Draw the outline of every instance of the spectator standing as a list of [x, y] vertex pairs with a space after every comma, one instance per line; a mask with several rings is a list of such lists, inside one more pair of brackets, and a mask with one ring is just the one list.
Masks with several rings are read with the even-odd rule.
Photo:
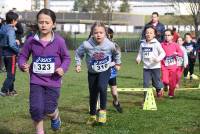
[[151, 17], [151, 21], [145, 25], [144, 29], [142, 33], [142, 39], [145, 39], [145, 34], [146, 28], [150, 27], [148, 26], [152, 26], [156, 29], [157, 33], [156, 38], [159, 42], [162, 42], [164, 39], [164, 34], [165, 28], [163, 24], [159, 21], [159, 16], [158, 12], [153, 12]]
[[177, 32], [175, 27], [172, 28], [173, 34], [173, 42], [177, 42], [177, 41], [180, 36], [178, 32]]

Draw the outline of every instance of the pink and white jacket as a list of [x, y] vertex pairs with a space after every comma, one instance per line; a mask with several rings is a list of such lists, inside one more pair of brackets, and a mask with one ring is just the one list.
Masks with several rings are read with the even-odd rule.
[[161, 43], [162, 47], [164, 50], [166, 54], [164, 58], [161, 62], [161, 68], [164, 69], [173, 69], [177, 68], [177, 63], [176, 56], [184, 57], [183, 56], [183, 52], [180, 47], [179, 45], [178, 45], [174, 42], [172, 42], [170, 43], [165, 41]]

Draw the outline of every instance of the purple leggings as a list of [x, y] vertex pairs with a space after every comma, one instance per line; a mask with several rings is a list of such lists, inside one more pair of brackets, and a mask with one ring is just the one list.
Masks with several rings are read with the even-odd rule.
[[31, 118], [35, 121], [39, 121], [43, 120], [46, 114], [50, 114], [54, 113], [56, 109], [58, 106], [58, 101], [60, 94], [60, 88], [54, 87], [40, 86], [42, 85], [31, 84], [30, 87], [30, 95], [29, 99], [30, 103], [30, 110]]

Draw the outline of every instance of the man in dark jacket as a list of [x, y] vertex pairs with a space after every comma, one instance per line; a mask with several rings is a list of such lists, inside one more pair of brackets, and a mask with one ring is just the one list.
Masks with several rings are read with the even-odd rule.
[[155, 28], [157, 31], [156, 37], [159, 42], [162, 42], [164, 39], [164, 34], [165, 28], [163, 24], [162, 23], [161, 24], [159, 20], [159, 16], [158, 12], [153, 12], [152, 14], [152, 18], [150, 22], [146, 24], [142, 33], [142, 39], [146, 38], [145, 37], [145, 32], [144, 32], [147, 27], [151, 26], [155, 27]]

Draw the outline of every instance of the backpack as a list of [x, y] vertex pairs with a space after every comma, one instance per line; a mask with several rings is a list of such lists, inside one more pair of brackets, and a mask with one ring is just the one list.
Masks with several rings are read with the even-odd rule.
[[7, 41], [9, 41], [8, 36], [5, 32], [4, 30], [3, 32], [1, 28], [0, 30], [0, 48], [7, 47], [9, 46], [9, 42]]

